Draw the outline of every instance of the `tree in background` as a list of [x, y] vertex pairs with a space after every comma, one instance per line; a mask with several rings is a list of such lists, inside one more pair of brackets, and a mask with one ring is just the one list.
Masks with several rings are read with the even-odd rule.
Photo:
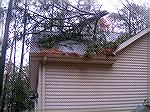
[[120, 1], [123, 5], [124, 7], [122, 9], [118, 10], [118, 13], [113, 13], [109, 15], [110, 22], [112, 23], [112, 27], [114, 30], [115, 26], [117, 30], [121, 30], [121, 28], [123, 32], [128, 32], [130, 36], [134, 35], [148, 27], [150, 24], [149, 25], [150, 20], [148, 18], [149, 14], [148, 12], [148, 8], [145, 7], [134, 3], [129, 3], [128, 0], [126, 0], [126, 3], [124, 3], [121, 1]]
[[[7, 35], [4, 34], [4, 43], [3, 45], [5, 49], [2, 49], [5, 51], [2, 53], [5, 53], [7, 48], [8, 48], [7, 40], [11, 39], [10, 38], [8, 34], [9, 34], [11, 25], [12, 27], [13, 22], [15, 22], [13, 28], [15, 29], [14, 34], [14, 36], [12, 40], [11, 47], [10, 58], [8, 62], [8, 69], [5, 70], [5, 74], [4, 74], [5, 78], [2, 77], [2, 82], [4, 78], [5, 79], [4, 83], [3, 92], [1, 99], [1, 112], [6, 111], [17, 112], [25, 110], [29, 110], [29, 109], [33, 108], [34, 105], [31, 98], [30, 97], [31, 95], [29, 89], [28, 83], [26, 79], [25, 74], [23, 71], [23, 66], [24, 50], [25, 38], [26, 26], [27, 22], [25, 16], [26, 18], [26, 10], [22, 11], [24, 12], [24, 17], [23, 15], [21, 19], [21, 15], [23, 14], [19, 13], [20, 17], [20, 18], [17, 19], [23, 20], [21, 22], [20, 24], [16, 24], [19, 22], [16, 20], [16, 15], [14, 15], [18, 13], [15, 12], [15, 14], [13, 13], [16, 9], [14, 7], [18, 1], [14, 1], [14, 2], [11, 0], [9, 3], [6, 21], [6, 24], [5, 33], [7, 33]], [[21, 26], [21, 23], [22, 23], [24, 27], [23, 31], [23, 35], [21, 35], [23, 38], [23, 44], [21, 56], [21, 60], [19, 70], [16, 70], [15, 62], [16, 48], [16, 40], [18, 36], [18, 35], [16, 34], [21, 31], [15, 31], [19, 29], [17, 29], [16, 26]], [[15, 45], [14, 52], [14, 63], [13, 65], [9, 64], [13, 61], [11, 59], [13, 52], [12, 54], [13, 48]], [[3, 62], [3, 60], [1, 60], [1, 64], [2, 62], [5, 66], [5, 58]], [[13, 70], [9, 70], [10, 66]], [[3, 74], [4, 72], [4, 70], [2, 70]], [[14, 67], [11, 67], [12, 66]]]
[[[89, 2], [85, 2], [85, 0], [79, 0], [78, 4], [75, 6], [74, 6], [67, 2], [62, 2], [64, 3], [59, 2], [59, 4], [55, 2], [46, 3], [46, 6], [48, 7], [44, 8], [41, 4], [41, 9], [44, 13], [47, 10], [49, 10], [49, 12], [47, 11], [47, 15], [41, 16], [35, 14], [38, 12], [32, 12], [39, 18], [41, 18], [42, 22], [36, 25], [36, 26], [34, 30], [35, 31], [37, 32], [33, 34], [39, 35], [38, 37], [40, 37], [40, 35], [41, 34], [45, 32], [45, 34], [48, 33], [48, 36], [40, 39], [38, 42], [39, 44], [40, 42], [40, 47], [45, 48], [51, 48], [56, 45], [58, 45], [60, 41], [72, 40], [78, 43], [82, 43], [81, 42], [85, 43], [89, 43], [90, 40], [91, 42], [92, 37], [94, 38], [96, 33], [97, 27], [96, 23], [94, 23], [94, 21], [98, 21], [99, 19], [109, 13], [106, 12], [108, 11], [100, 11], [100, 7], [99, 5], [99, 9], [95, 10], [97, 9], [90, 7], [92, 2], [88, 1]], [[94, 24], [95, 28], [92, 28], [92, 24]], [[90, 9], [86, 10], [88, 6], [88, 8]], [[42, 19], [43, 17], [43, 21]]]
[[0, 98], [2, 95], [3, 81], [4, 72], [5, 62], [6, 57], [4, 56], [6, 56], [6, 52], [8, 43], [9, 33], [9, 27], [11, 20], [11, 14], [13, 2], [13, 0], [10, 0], [9, 3], [8, 10], [6, 11], [8, 11], [6, 19], [4, 37], [2, 47], [2, 52], [0, 56]]
[[149, 11], [149, 7], [142, 6], [132, 2], [131, 3], [127, 0], [124, 1], [126, 2], [122, 2], [122, 0], [120, 0], [120, 1], [123, 6], [124, 7], [119, 10], [118, 8], [118, 13], [112, 13], [107, 16], [107, 20], [109, 21], [110, 25], [109, 29], [113, 32], [121, 33], [121, 35], [114, 41], [116, 42], [109, 42], [114, 46], [118, 46], [122, 43], [129, 39], [130, 37], [135, 35], [146, 28], [150, 26]]

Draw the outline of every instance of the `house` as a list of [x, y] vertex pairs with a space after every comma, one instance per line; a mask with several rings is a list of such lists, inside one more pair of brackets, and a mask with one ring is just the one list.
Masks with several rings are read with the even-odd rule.
[[30, 53], [30, 81], [31, 89], [38, 92], [37, 109], [46, 112], [101, 112], [130, 112], [136, 108], [146, 99], [150, 99], [150, 67], [150, 28], [147, 28], [123, 43], [113, 52], [116, 56], [108, 56], [102, 55], [98, 57], [97, 56], [90, 58], [84, 59], [79, 55], [75, 53], [69, 53], [67, 54], [56, 49], [53, 49], [34, 53]]

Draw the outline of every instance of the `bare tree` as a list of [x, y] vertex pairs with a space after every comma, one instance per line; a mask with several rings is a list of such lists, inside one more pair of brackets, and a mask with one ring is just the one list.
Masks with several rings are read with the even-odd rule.
[[130, 35], [134, 35], [136, 34], [142, 30], [149, 26], [148, 11], [148, 9], [146, 7], [142, 6], [139, 5], [134, 3], [130, 3], [126, 0], [126, 3], [120, 2], [122, 3], [124, 7], [122, 9], [118, 10], [118, 13], [114, 13], [110, 14], [110, 20], [113, 24], [114, 26], [111, 27], [117, 27], [119, 29], [123, 29], [126, 33], [127, 31]]

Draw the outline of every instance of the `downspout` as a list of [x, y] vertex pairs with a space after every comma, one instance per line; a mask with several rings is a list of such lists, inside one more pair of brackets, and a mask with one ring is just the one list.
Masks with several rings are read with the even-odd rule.
[[36, 106], [37, 104], [37, 109], [36, 107], [37, 111], [41, 111], [45, 110], [45, 72], [46, 62], [47, 58], [44, 57], [41, 61], [41, 63], [39, 65], [39, 69], [38, 80], [38, 84], [36, 85], [38, 85], [37, 89], [38, 95], [38, 100]]
[[148, 83], [147, 81], [148, 85], [148, 97], [147, 95], [148, 99], [148, 102], [150, 102], [150, 33], [149, 31], [147, 37], [148, 35], [148, 44], [147, 42], [148, 46], [147, 44], [148, 48], [148, 74], [147, 72], [148, 78]]
[[41, 102], [42, 97], [41, 99], [42, 95], [41, 96], [42, 92], [40, 91], [42, 91], [41, 82], [42, 78], [41, 80], [42, 76], [41, 78], [42, 72], [42, 66], [40, 62], [39, 68], [38, 81], [37, 85], [38, 85], [37, 91], [38, 93], [38, 99], [36, 105], [36, 110], [41, 110], [42, 108], [42, 103], [41, 105], [42, 100]]
[[44, 57], [41, 64], [41, 73], [42, 71], [41, 76], [42, 76], [41, 79], [41, 110], [44, 111], [45, 109], [45, 71], [47, 59], [48, 58]]

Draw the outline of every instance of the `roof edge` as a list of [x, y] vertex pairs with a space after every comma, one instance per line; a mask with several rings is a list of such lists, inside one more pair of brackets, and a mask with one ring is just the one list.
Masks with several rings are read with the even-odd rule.
[[115, 54], [123, 49], [135, 41], [140, 38], [147, 33], [150, 32], [150, 27], [149, 27], [145, 29], [134, 36], [132, 37], [128, 40], [122, 43], [113, 53]]

